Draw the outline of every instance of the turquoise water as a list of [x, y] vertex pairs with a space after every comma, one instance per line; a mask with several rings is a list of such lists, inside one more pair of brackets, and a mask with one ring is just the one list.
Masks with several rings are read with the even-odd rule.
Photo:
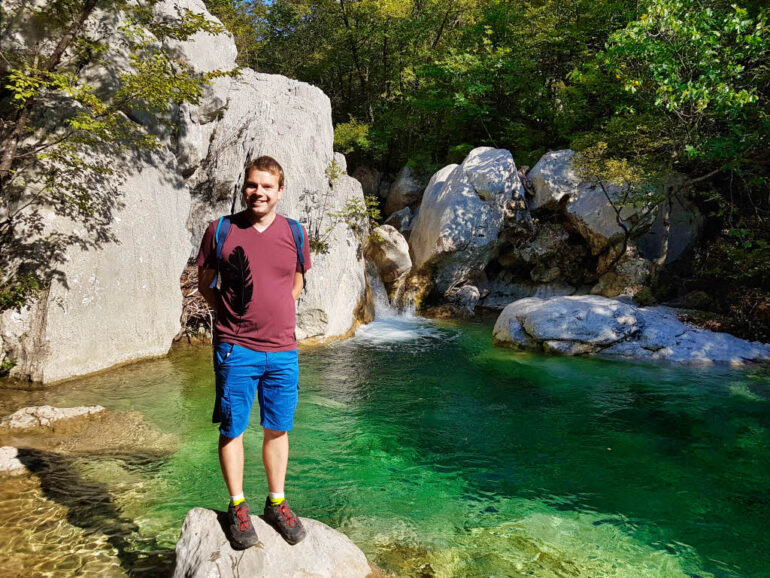
[[[770, 508], [770, 376], [763, 370], [694, 369], [526, 354], [491, 347], [491, 321], [436, 323], [404, 318], [383, 320], [363, 329], [355, 339], [301, 352], [301, 390], [287, 483], [288, 498], [299, 515], [316, 518], [348, 534], [381, 569], [405, 576], [769, 576], [770, 546], [766, 538]], [[113, 410], [137, 410], [162, 431], [179, 436], [180, 450], [165, 458], [91, 455], [68, 461], [64, 467], [77, 475], [53, 477], [46, 487], [46, 499], [64, 502], [76, 524], [97, 535], [110, 517], [87, 499], [65, 502], [68, 484], [83, 486], [97, 479], [115, 509], [125, 540], [96, 541], [119, 555], [121, 573], [150, 574], [166, 572], [184, 515], [194, 506], [224, 509], [228, 497], [217, 466], [216, 432], [210, 421], [212, 386], [210, 348], [178, 347], [168, 358], [137, 364], [42, 391], [0, 392], [0, 409], [4, 413], [25, 405], [48, 403], [63, 406], [99, 403]], [[252, 425], [246, 435], [246, 492], [257, 505], [267, 489], [260, 461], [260, 431]], [[12, 513], [14, 506], [4, 505], [0, 514]], [[0, 549], [0, 560], [13, 555]]]

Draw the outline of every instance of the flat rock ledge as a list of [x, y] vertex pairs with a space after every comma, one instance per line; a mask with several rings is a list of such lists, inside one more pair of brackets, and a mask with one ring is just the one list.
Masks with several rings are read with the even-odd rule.
[[46, 429], [50, 428], [57, 422], [67, 419], [88, 416], [98, 413], [103, 412], [105, 408], [101, 406], [86, 406], [66, 408], [57, 408], [49, 405], [39, 406], [25, 407], [8, 416], [0, 420], [0, 428], [13, 431], [21, 431], [35, 429]]
[[681, 322], [672, 308], [660, 306], [643, 308], [624, 301], [597, 296], [560, 296], [549, 298], [528, 298], [517, 300], [505, 307], [496, 322], [493, 332], [493, 340], [496, 345], [528, 350], [552, 352], [567, 355], [592, 355], [694, 364], [727, 364], [739, 366], [751, 363], [770, 362], [770, 344], [747, 341], [728, 334], [709, 331]]
[[307, 530], [307, 537], [300, 543], [292, 547], [284, 541], [271, 526], [255, 515], [250, 516], [262, 545], [242, 551], [232, 549], [223, 529], [225, 514], [202, 508], [193, 508], [186, 516], [176, 550], [176, 565], [173, 578], [197, 578], [210, 577], [225, 578], [241, 576], [273, 578], [298, 576], [307, 577], [364, 577], [370, 575], [372, 571], [363, 552], [345, 535], [316, 520], [301, 518]]

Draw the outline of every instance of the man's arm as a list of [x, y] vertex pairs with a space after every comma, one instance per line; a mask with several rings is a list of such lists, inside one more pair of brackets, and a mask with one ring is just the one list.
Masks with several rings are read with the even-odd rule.
[[216, 270], [198, 266], [198, 290], [212, 309], [218, 313], [219, 309], [218, 297], [216, 288], [211, 288], [210, 286], [216, 275]]
[[292, 295], [295, 301], [298, 299], [300, 295], [303, 288], [303, 277], [302, 273], [295, 272], [294, 280], [293, 284]]

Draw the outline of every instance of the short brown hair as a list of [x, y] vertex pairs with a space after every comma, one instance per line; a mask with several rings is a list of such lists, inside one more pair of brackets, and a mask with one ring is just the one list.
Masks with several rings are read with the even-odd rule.
[[266, 171], [278, 176], [279, 183], [279, 188], [284, 187], [284, 171], [280, 164], [271, 156], [264, 155], [252, 160], [246, 164], [244, 175], [244, 184], [249, 177], [249, 173], [253, 170]]

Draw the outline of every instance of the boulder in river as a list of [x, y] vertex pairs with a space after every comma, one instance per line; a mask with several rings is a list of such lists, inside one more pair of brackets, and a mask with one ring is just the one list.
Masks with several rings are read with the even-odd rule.
[[471, 151], [461, 165], [448, 165], [433, 175], [425, 191], [409, 240], [416, 268], [430, 270], [437, 289], [443, 294], [450, 288], [473, 282], [495, 255], [501, 243], [500, 232], [509, 215], [509, 210], [514, 202], [516, 207], [525, 206], [523, 189], [511, 154], [508, 150], [480, 147]]
[[409, 247], [405, 238], [393, 227], [389, 225], [383, 225], [374, 229], [368, 240], [365, 253], [366, 258], [374, 263], [384, 284], [388, 287], [411, 270], [412, 264], [409, 254]]
[[202, 508], [196, 508], [189, 511], [185, 519], [176, 549], [176, 565], [173, 578], [200, 578], [212, 576], [223, 578], [242, 576], [270, 578], [282, 578], [290, 576], [305, 576], [337, 578], [362, 578], [369, 575], [372, 571], [363, 552], [345, 535], [316, 520], [301, 518], [307, 530], [307, 537], [297, 545], [290, 546], [260, 517], [252, 515], [251, 519], [262, 545], [241, 551], [232, 549], [223, 529], [225, 514]]
[[770, 344], [746, 341], [725, 333], [717, 333], [685, 324], [678, 319], [675, 310], [665, 307], [637, 307], [627, 302], [595, 296], [564, 296], [547, 299], [527, 298], [513, 302], [504, 309], [498, 318], [493, 331], [493, 341], [498, 345], [531, 350], [542, 350], [568, 355], [594, 354], [609, 357], [621, 357], [655, 361], [661, 360], [695, 364], [724, 364], [741, 365], [749, 363], [770, 361]]
[[528, 174], [535, 190], [535, 195], [530, 204], [530, 210], [534, 212], [546, 209], [563, 212], [569, 225], [584, 238], [590, 247], [593, 254], [597, 255], [623, 238], [624, 231], [617, 221], [616, 207], [619, 211], [621, 220], [630, 225], [644, 218], [645, 208], [632, 206], [614, 206], [610, 199], [617, 201], [620, 189], [613, 185], [606, 185], [604, 190], [598, 184], [582, 180], [573, 168], [574, 151], [566, 149], [546, 153]]

